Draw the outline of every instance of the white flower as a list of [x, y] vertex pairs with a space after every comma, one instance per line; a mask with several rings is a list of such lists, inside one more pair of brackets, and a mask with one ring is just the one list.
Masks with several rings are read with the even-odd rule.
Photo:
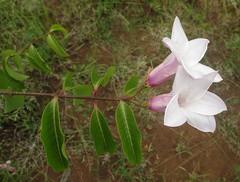
[[[170, 39], [166, 37], [163, 39], [163, 43], [169, 48], [176, 57], [177, 59], [181, 64], [189, 75], [194, 78], [200, 78], [205, 75], [216, 71], [213, 69], [204, 65], [199, 63], [199, 62], [203, 57], [207, 49], [207, 44], [208, 46], [209, 41], [208, 39], [200, 38], [189, 41], [188, 40], [182, 27], [180, 21], [178, 17], [176, 17], [173, 26], [172, 32], [171, 39]], [[214, 79], [214, 82], [218, 82], [222, 80], [221, 76], [218, 73]]]
[[168, 126], [175, 127], [179, 126], [185, 123], [186, 121], [192, 126], [203, 132], [214, 132], [216, 127], [214, 115], [215, 115], [227, 109], [225, 103], [216, 95], [212, 93], [207, 91], [214, 79], [218, 72], [214, 72], [206, 75], [199, 79], [194, 79], [189, 76], [186, 72], [182, 66], [179, 66], [174, 82], [171, 94], [172, 94], [172, 98], [166, 108], [164, 118], [164, 125]]

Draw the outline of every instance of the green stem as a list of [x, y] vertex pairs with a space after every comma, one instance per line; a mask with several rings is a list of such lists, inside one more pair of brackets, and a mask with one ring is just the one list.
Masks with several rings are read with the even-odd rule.
[[146, 89], [145, 82], [143, 82], [141, 86], [140, 84], [140, 88], [139, 86], [138, 88], [130, 97], [132, 98], [142, 91], [145, 87]]
[[148, 104], [147, 103], [143, 103], [133, 100], [128, 100], [131, 102], [136, 105], [140, 106], [141, 107], [148, 107]]

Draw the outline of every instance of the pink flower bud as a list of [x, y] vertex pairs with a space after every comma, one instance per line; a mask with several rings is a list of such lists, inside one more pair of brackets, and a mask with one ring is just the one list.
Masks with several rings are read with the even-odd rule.
[[7, 165], [11, 163], [11, 161], [9, 160], [4, 163], [7, 164]]
[[172, 95], [170, 94], [165, 94], [157, 96], [152, 99], [148, 101], [149, 105], [148, 109], [156, 112], [164, 112], [169, 102], [172, 98]]
[[8, 166], [6, 164], [0, 164], [0, 168], [4, 169]]
[[8, 161], [4, 164], [0, 164], [0, 170], [6, 169], [10, 172], [15, 172], [16, 170], [14, 167], [10, 166], [7, 165], [11, 163]]
[[15, 172], [17, 170], [13, 167], [9, 166], [7, 166], [7, 170], [10, 172]]
[[73, 130], [74, 129], [76, 128], [76, 124], [74, 123], [72, 126]]
[[171, 53], [161, 64], [156, 67], [150, 72], [147, 81], [146, 79], [146, 84], [150, 86], [151, 87], [157, 86], [165, 82], [173, 77], [176, 73], [177, 69], [180, 64], [177, 60], [173, 53]]

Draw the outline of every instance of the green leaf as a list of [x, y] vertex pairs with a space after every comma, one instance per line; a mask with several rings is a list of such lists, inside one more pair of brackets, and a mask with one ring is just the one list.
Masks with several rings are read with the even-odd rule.
[[56, 53], [62, 57], [69, 57], [69, 56], [62, 48], [58, 43], [54, 37], [50, 34], [47, 36], [47, 41], [50, 46]]
[[9, 49], [7, 50], [6, 50], [0, 54], [0, 56], [6, 57], [16, 53], [16, 51]]
[[137, 89], [137, 86], [139, 81], [139, 77], [137, 76], [131, 76], [131, 77], [128, 82], [127, 82], [124, 90], [124, 94], [126, 95], [130, 95], [134, 93]]
[[16, 80], [21, 81], [25, 80], [26, 79], [30, 77], [26, 75], [23, 75], [12, 70], [8, 63], [8, 62], [7, 58], [6, 58], [2, 60], [2, 67], [6, 74], [8, 74], [8, 76]]
[[42, 71], [49, 73], [53, 73], [53, 71], [51, 69], [41, 57], [38, 53], [36, 49], [32, 44], [29, 48], [29, 54], [27, 54], [29, 62], [37, 68]]
[[[19, 71], [21, 71], [22, 66], [21, 62], [22, 60], [21, 56], [17, 55], [15, 56], [10, 58], [10, 59], [16, 66]], [[3, 52], [0, 54], [0, 56], [4, 56], [4, 57], [12, 55], [16, 53], [16, 51], [12, 50], [7, 50]]]
[[104, 76], [102, 81], [101, 84], [104, 88], [105, 87], [109, 81], [110, 79], [110, 78], [115, 71], [115, 68], [114, 67], [110, 67], [105, 74], [105, 76]]
[[142, 156], [141, 145], [141, 135], [136, 123], [136, 121], [133, 113], [131, 109], [125, 102], [121, 101], [120, 102], [116, 111], [116, 118], [118, 129], [122, 143], [122, 146], [123, 150], [127, 156], [129, 161], [132, 165], [141, 163]]
[[74, 87], [74, 83], [72, 82], [73, 72], [69, 72], [66, 77], [63, 85], [63, 89], [69, 87]]
[[56, 172], [61, 172], [66, 170], [69, 166], [69, 162], [65, 151], [64, 144], [65, 139], [64, 138], [61, 128], [60, 124], [59, 107], [57, 98], [55, 97], [46, 107], [44, 111], [42, 116], [41, 135], [40, 135], [42, 142], [43, 142], [46, 154], [48, 163]]
[[57, 30], [62, 32], [64, 35], [64, 37], [67, 37], [68, 31], [60, 25], [59, 24], [55, 24], [51, 26], [50, 31], [50, 32], [57, 31]]
[[106, 120], [103, 115], [97, 107], [95, 104], [91, 117], [90, 128], [90, 134], [92, 135], [94, 142], [95, 149], [98, 156], [101, 156], [103, 153], [108, 152], [112, 155], [114, 155], [114, 153], [118, 145], [118, 144], [113, 138], [111, 131], [110, 131]]
[[5, 76], [2, 70], [0, 70], [0, 90], [7, 90], [9, 85], [9, 81]]
[[16, 80], [9, 76], [4, 69], [0, 69], [0, 74], [6, 78], [9, 82], [9, 87], [11, 88], [15, 91], [23, 91], [21, 90], [25, 89], [24, 83]]
[[10, 58], [10, 59], [16, 66], [19, 71], [23, 70], [22, 69], [22, 63], [21, 65], [22, 61], [22, 60], [21, 56], [17, 55], [15, 56]]
[[24, 96], [19, 95], [15, 95], [10, 98], [9, 96], [5, 95], [4, 94], [5, 102], [5, 106], [4, 113], [8, 113], [17, 109], [24, 106]]
[[95, 89], [95, 87], [99, 88], [98, 87], [101, 83], [103, 79], [104, 78], [102, 78], [99, 76], [97, 71], [95, 67], [92, 68], [91, 77], [92, 83]]
[[[93, 88], [92, 85], [79, 85], [81, 86], [77, 86], [73, 88], [73, 95], [76, 96], [91, 96], [92, 92], [93, 92]], [[74, 106], [80, 103], [82, 99], [73, 99], [73, 104]]]

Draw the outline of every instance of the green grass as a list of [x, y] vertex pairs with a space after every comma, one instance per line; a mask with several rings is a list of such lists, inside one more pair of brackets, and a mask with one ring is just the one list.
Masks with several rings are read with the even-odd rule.
[[[217, 2], [211, 1], [180, 1], [176, 2], [169, 0], [160, 2], [156, 0], [150, 1], [145, 0], [125, 2], [117, 0], [113, 1], [83, 1], [58, 1], [60, 2], [42, 0], [17, 2], [10, 0], [1, 2], [0, 13], [0, 28], [1, 32], [0, 41], [0, 52], [9, 49], [20, 50], [38, 37], [47, 32], [52, 24], [58, 23], [69, 31], [69, 39], [62, 39], [62, 34], [55, 34], [57, 38], [66, 51], [70, 54], [70, 58], [62, 59], [53, 52], [44, 39], [36, 43], [36, 47], [40, 54], [54, 71], [53, 75], [46, 74], [36, 70], [31, 70], [28, 62], [25, 58], [22, 64], [25, 72], [32, 77], [25, 82], [29, 91], [40, 90], [44, 92], [48, 89], [55, 93], [61, 90], [61, 79], [65, 77], [69, 71], [74, 72], [73, 80], [75, 84], [87, 84], [91, 82], [90, 73], [93, 66], [97, 67], [100, 74], [104, 73], [110, 65], [117, 69], [112, 77], [109, 90], [119, 96], [123, 93], [123, 87], [131, 75], [138, 75], [142, 79], [149, 67], [159, 65], [170, 52], [162, 43], [162, 38], [171, 36], [171, 30], [174, 18], [178, 15], [187, 36], [191, 39], [199, 37], [209, 38], [210, 42], [207, 53], [202, 62], [218, 70], [225, 80], [229, 80], [239, 86], [240, 72], [240, 51], [239, 18], [240, 10], [239, 4], [236, 0], [231, 1], [221, 0]], [[1, 179], [7, 181], [23, 181], [27, 179], [35, 168], [42, 169], [42, 163], [46, 162], [42, 145], [39, 139], [39, 131], [42, 111], [45, 103], [41, 103], [41, 107], [35, 100], [27, 97], [24, 107], [7, 115], [3, 114], [4, 104], [2, 98], [0, 105], [0, 127], [1, 131], [6, 124], [14, 128], [19, 142], [18, 144], [9, 144], [9, 141], [1, 141], [1, 150], [0, 163], [12, 158], [14, 166], [18, 169], [15, 174], [10, 174], [6, 171], [1, 171]], [[90, 109], [82, 104], [74, 108], [70, 108], [63, 103], [63, 111], [65, 115], [62, 124], [66, 137], [67, 149], [71, 155], [81, 158], [87, 158], [87, 163], [92, 167], [92, 171], [97, 175], [100, 168], [110, 169], [110, 179], [128, 181], [144, 181], [153, 179], [159, 172], [141, 167], [150, 163], [150, 157], [145, 156], [141, 165], [133, 167], [127, 164], [126, 159], [119, 148], [117, 154], [118, 158], [113, 162], [106, 161], [102, 166], [103, 158], [96, 159], [94, 154], [87, 156], [88, 152], [93, 150], [93, 143], [89, 131], [89, 124], [86, 118], [90, 116]], [[226, 142], [238, 152], [240, 144], [239, 121], [233, 108], [239, 105], [238, 99], [228, 97], [226, 101], [230, 112], [219, 116], [218, 128]], [[140, 118], [139, 127], [150, 129], [163, 121], [156, 114], [141, 108], [135, 108], [136, 117]], [[143, 101], [154, 96], [171, 90], [171, 86], [167, 84], [165, 88], [157, 88], [149, 92], [143, 92], [141, 96], [137, 96], [137, 100]], [[175, 149], [178, 154], [189, 150], [188, 146], [182, 139], [175, 143]], [[188, 180], [201, 180], [209, 174], [196, 175], [195, 171], [191, 171]], [[218, 93], [224, 93], [226, 86], [219, 83], [214, 90]], [[153, 155], [155, 151], [142, 150], [149, 155]], [[239, 180], [239, 171], [236, 165], [236, 180]], [[81, 122], [76, 119], [77, 115], [81, 115]], [[1, 155], [8, 152], [10, 147], [12, 152], [7, 155]], [[72, 128], [73, 122], [77, 126], [77, 130]], [[34, 149], [37, 153], [31, 153], [30, 148]], [[59, 86], [51, 89], [54, 84]], [[19, 150], [12, 150], [15, 146]], [[94, 164], [98, 160], [99, 165]], [[44, 85], [46, 89], [41, 89]], [[33, 166], [29, 165], [33, 161]]]

